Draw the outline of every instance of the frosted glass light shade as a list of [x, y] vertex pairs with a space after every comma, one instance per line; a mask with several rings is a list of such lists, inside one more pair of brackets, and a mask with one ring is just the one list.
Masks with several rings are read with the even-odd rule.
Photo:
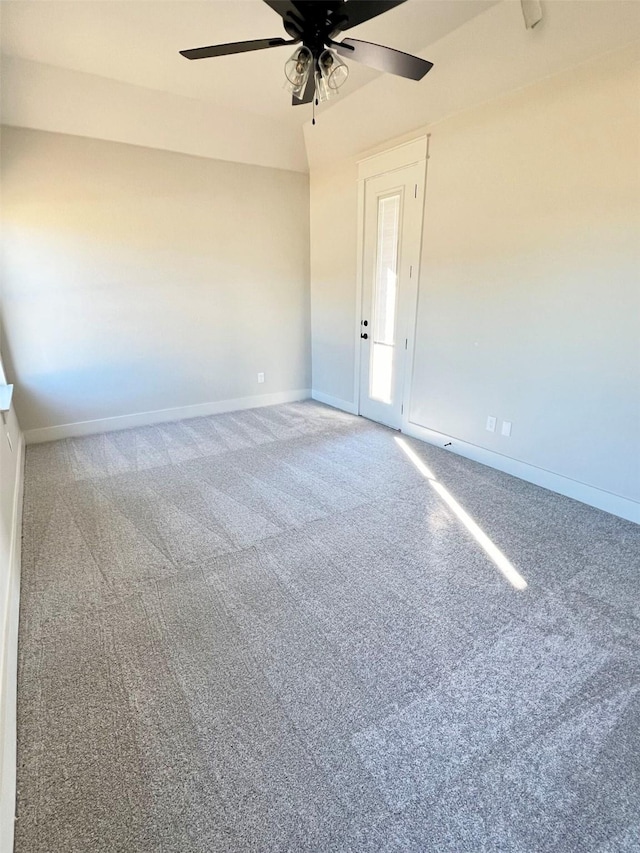
[[318, 66], [320, 71], [320, 75], [328, 92], [327, 97], [337, 93], [340, 87], [346, 82], [349, 72], [348, 66], [333, 52], [325, 49], [318, 59]]
[[285, 88], [298, 97], [302, 95], [312, 68], [313, 61], [313, 57], [310, 51], [305, 47], [300, 47], [294, 51], [292, 55], [285, 64], [285, 75], [286, 77]]

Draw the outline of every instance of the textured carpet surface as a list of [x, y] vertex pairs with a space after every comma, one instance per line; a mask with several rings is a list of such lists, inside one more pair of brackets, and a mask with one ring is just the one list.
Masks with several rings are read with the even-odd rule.
[[[32, 446], [27, 450], [19, 666], [19, 751], [16, 853], [208, 853], [346, 851], [380, 853], [514, 851], [573, 853], [640, 851], [640, 527], [428, 445], [406, 439], [436, 479], [426, 480], [386, 428], [307, 402]], [[527, 581], [527, 589], [514, 589], [434, 487], [436, 481], [456, 499]]]

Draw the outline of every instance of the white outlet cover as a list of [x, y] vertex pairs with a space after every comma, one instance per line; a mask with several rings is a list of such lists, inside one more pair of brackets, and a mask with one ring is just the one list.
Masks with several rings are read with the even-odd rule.
[[258, 378], [257, 379], [258, 383], [264, 383], [265, 379], [265, 375], [263, 372], [259, 372], [258, 374]]
[[489, 431], [494, 432], [496, 428], [497, 419], [493, 416], [488, 416], [486, 423], [486, 430]]
[[501, 431], [502, 435], [507, 437], [511, 436], [512, 422], [507, 421], [503, 421]]

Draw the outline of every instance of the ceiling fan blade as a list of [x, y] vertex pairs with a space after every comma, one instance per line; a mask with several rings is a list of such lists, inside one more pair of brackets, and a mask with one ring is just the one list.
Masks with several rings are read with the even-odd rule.
[[284, 19], [291, 13], [295, 15], [299, 15], [298, 10], [292, 1], [293, 0], [263, 0], [265, 3]]
[[384, 46], [354, 39], [345, 39], [340, 43], [332, 45], [338, 54], [378, 70], [414, 80], [421, 80], [433, 66], [431, 62], [409, 54]]
[[304, 2], [300, 3], [300, 0], [264, 0], [264, 2], [278, 14], [282, 18], [284, 28], [290, 36], [300, 39], [305, 28], [305, 17]]
[[339, 30], [344, 31], [369, 20], [407, 1], [405, 0], [348, 0], [348, 2], [344, 3], [337, 14], [341, 19], [344, 18], [345, 22], [339, 24]]
[[258, 50], [286, 45], [296, 43], [296, 40], [287, 40], [279, 38], [263, 39], [224, 44], [179, 51], [180, 54], [190, 60], [221, 56]]
[[315, 78], [313, 73], [310, 73], [302, 96], [299, 100], [294, 94], [292, 98], [292, 106], [311, 103], [315, 95]]

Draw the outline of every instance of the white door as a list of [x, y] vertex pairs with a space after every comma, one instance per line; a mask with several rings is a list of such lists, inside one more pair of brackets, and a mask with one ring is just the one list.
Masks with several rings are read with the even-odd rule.
[[359, 410], [363, 416], [397, 429], [401, 427], [405, 391], [408, 387], [408, 356], [412, 348], [409, 340], [415, 325], [418, 271], [421, 242], [425, 162], [365, 179], [362, 213], [363, 241], [362, 270], [362, 306], [360, 326], [360, 344], [361, 348]]

